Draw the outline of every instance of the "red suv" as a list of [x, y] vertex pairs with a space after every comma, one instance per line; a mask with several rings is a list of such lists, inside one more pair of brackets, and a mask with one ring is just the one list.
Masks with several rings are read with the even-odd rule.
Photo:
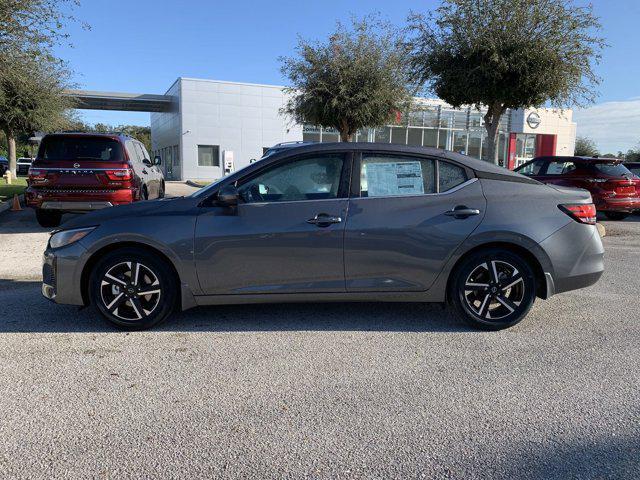
[[29, 170], [28, 186], [25, 196], [27, 205], [36, 209], [36, 215], [39, 225], [46, 227], [55, 227], [59, 225], [63, 213], [88, 211], [136, 201], [163, 197], [165, 189], [163, 174], [159, 168], [160, 157], [151, 161], [147, 151], [142, 143], [126, 135], [110, 134], [62, 133], [47, 135], [43, 138], [36, 158]]
[[622, 220], [635, 210], [640, 210], [640, 178], [633, 173], [622, 164], [621, 160], [604, 158], [570, 157], [551, 156], [535, 158], [531, 161], [519, 167], [515, 171], [544, 183], [570, 187], [582, 188], [588, 190], [591, 194], [597, 210], [603, 212], [607, 218], [614, 220]]

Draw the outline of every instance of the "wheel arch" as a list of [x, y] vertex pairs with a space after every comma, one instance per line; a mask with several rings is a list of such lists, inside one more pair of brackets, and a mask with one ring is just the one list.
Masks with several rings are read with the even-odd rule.
[[[89, 284], [89, 280], [91, 273], [98, 262], [102, 258], [107, 254], [120, 249], [127, 248], [137, 248], [143, 250], [147, 253], [155, 255], [167, 264], [172, 274], [177, 286], [181, 287], [182, 284], [180, 276], [174, 264], [168, 256], [160, 250], [150, 245], [144, 243], [132, 241], [124, 241], [106, 245], [94, 252], [85, 263], [81, 275], [81, 294], [84, 305], [90, 305]], [[184, 302], [183, 295], [177, 295], [178, 308], [182, 309]]]
[[544, 299], [548, 298], [550, 295], [547, 277], [540, 261], [537, 256], [528, 249], [520, 245], [506, 241], [492, 241], [474, 246], [461, 254], [449, 272], [446, 285], [446, 290], [447, 300], [449, 300], [449, 295], [450, 285], [456, 271], [464, 260], [468, 257], [484, 250], [499, 248], [509, 251], [522, 257], [529, 265], [532, 269], [534, 273], [536, 284], [536, 297]]

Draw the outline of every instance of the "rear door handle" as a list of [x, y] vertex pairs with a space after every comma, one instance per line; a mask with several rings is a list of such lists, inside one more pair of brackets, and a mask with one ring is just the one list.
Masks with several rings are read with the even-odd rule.
[[478, 215], [480, 214], [480, 210], [467, 207], [463, 205], [459, 205], [449, 211], [445, 212], [445, 215], [452, 216], [457, 219], [462, 219], [466, 218], [470, 216]]
[[314, 218], [307, 220], [307, 223], [321, 227], [327, 227], [332, 224], [341, 223], [342, 221], [341, 217], [331, 215], [323, 213], [318, 213]]

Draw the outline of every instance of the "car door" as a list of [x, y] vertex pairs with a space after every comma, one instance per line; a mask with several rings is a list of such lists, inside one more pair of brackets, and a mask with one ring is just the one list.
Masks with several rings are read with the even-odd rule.
[[197, 219], [194, 255], [201, 288], [205, 294], [228, 294], [345, 292], [343, 253], [345, 223], [348, 203], [348, 179], [350, 174], [351, 154], [316, 153], [281, 160], [235, 182], [241, 197], [238, 207], [207, 206]]
[[457, 164], [428, 157], [364, 153], [360, 161], [356, 161], [345, 236], [345, 265], [346, 287], [348, 292], [379, 291], [425, 291], [431, 286], [449, 257], [480, 223], [485, 211], [486, 203], [479, 181], [472, 177], [472, 172]]

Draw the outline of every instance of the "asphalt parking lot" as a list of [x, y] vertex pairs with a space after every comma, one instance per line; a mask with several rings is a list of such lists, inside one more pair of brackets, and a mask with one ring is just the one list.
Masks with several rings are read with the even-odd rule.
[[606, 272], [598, 285], [537, 302], [527, 319], [508, 331], [488, 333], [469, 330], [440, 306], [377, 304], [279, 305], [198, 308], [184, 313], [151, 332], [122, 333], [113, 329], [92, 310], [53, 305], [40, 296], [40, 257], [48, 236], [29, 212], [0, 214], [0, 476], [6, 478], [122, 477], [333, 478], [639, 478], [640, 466], [640, 215], [621, 222], [605, 222]]

